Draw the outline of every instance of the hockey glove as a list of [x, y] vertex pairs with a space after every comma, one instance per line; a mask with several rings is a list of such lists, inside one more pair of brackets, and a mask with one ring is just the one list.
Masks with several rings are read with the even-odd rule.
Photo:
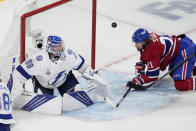
[[137, 77], [133, 79], [133, 83], [137, 85], [142, 85], [143, 83], [143, 81], [138, 77]]
[[127, 90], [129, 88], [131, 88], [133, 90], [143, 90], [143, 88], [140, 88], [142, 87], [136, 84], [132, 81], [128, 81], [126, 85]]
[[146, 65], [145, 64], [141, 62], [137, 62], [135, 66], [135, 72], [136, 76], [138, 76], [142, 74], [145, 74], [145, 69]]

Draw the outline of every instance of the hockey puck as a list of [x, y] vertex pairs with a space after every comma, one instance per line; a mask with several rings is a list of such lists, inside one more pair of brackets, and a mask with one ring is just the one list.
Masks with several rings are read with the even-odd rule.
[[117, 26], [117, 24], [118, 23], [114, 22], [110, 25], [114, 28], [118, 27]]

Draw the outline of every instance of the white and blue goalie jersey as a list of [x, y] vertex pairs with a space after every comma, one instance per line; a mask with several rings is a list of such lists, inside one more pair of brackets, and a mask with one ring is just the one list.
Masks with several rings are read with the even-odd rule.
[[1, 82], [0, 83], [0, 123], [6, 124], [10, 124], [14, 123], [14, 120], [12, 114], [12, 108], [11, 104], [10, 91], [8, 89], [6, 85]]
[[19, 77], [22, 83], [27, 80], [31, 78], [33, 77], [31, 76], [36, 76], [37, 79], [42, 86], [46, 88], [53, 89], [62, 85], [66, 80], [67, 76], [72, 69], [77, 70], [79, 70], [84, 63], [84, 59], [82, 56], [78, 55], [71, 50], [69, 48], [65, 53], [65, 57], [53, 62], [49, 58], [49, 54], [44, 49], [37, 52], [31, 57], [30, 57], [24, 62], [16, 68], [16, 72], [20, 73], [19, 74]]
[[62, 85], [66, 80], [68, 75], [71, 70], [76, 70], [81, 73], [83, 73], [83, 72], [86, 67], [87, 66], [83, 57], [79, 55], [72, 51], [73, 50], [68, 49], [64, 52], [65, 56], [56, 61], [52, 61], [49, 57], [49, 56], [48, 52], [44, 49], [38, 51], [30, 57], [17, 67], [13, 74], [13, 81], [14, 95], [19, 95], [22, 91], [22, 86], [25, 82], [26, 81], [34, 76], [36, 77], [40, 84], [44, 87], [49, 89], [53, 89], [58, 87]]

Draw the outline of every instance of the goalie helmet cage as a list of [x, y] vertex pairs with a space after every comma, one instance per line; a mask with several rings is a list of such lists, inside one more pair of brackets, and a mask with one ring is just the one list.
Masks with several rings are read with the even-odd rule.
[[[54, 8], [58, 8], [58, 6], [62, 6], [64, 4], [70, 3], [71, 1], [75, 1], [73, 0], [60, 0], [53, 3], [49, 4], [37, 9], [31, 11], [26, 13], [21, 16], [21, 21], [20, 44], [20, 63], [22, 63], [25, 59], [25, 52], [26, 48], [25, 46], [27, 42], [26, 41], [27, 37], [26, 32], [27, 31], [26, 27], [27, 22], [26, 22], [28, 18], [41, 13], [46, 12], [51, 9]], [[87, 4], [91, 3], [91, 9], [88, 10], [92, 10], [91, 13], [92, 18], [91, 25], [92, 25], [91, 28], [92, 28], [91, 31], [91, 65], [94, 70], [95, 66], [95, 51], [96, 33], [96, 5], [97, 1], [95, 0], [83, 0], [83, 3], [85, 1], [90, 2]], [[80, 5], [82, 2], [82, 0], [74, 0], [77, 2], [75, 3], [80, 2]], [[81, 5], [80, 6], [81, 9], [86, 9]], [[74, 7], [73, 8], [75, 7], [72, 5], [71, 4], [69, 5]], [[30, 30], [32, 29], [27, 29]], [[89, 8], [88, 6], [87, 8]], [[64, 13], [63, 11], [62, 13]], [[79, 42], [78, 44], [80, 44]]]

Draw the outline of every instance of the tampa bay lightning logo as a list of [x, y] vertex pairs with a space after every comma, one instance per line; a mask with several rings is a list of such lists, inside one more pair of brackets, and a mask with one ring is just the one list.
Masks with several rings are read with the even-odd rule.
[[48, 81], [48, 85], [56, 86], [58, 83], [61, 83], [65, 81], [67, 77], [67, 74], [65, 72], [66, 70], [63, 71], [57, 74]]

